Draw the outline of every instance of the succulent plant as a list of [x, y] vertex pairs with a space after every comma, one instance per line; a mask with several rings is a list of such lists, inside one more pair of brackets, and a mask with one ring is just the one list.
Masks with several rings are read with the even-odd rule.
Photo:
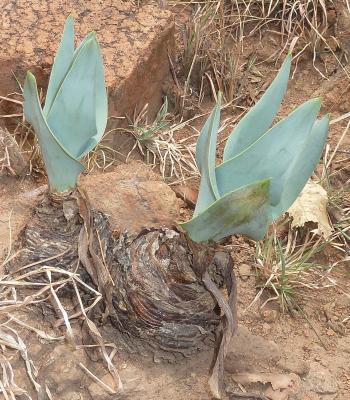
[[35, 77], [28, 71], [24, 86], [24, 114], [27, 121], [31, 123], [37, 136], [46, 168], [51, 191], [60, 193], [76, 187], [79, 174], [85, 169], [79, 161], [95, 147], [102, 137], [106, 126], [108, 107], [102, 59], [100, 49], [94, 32], [89, 33], [75, 50], [74, 45], [74, 22], [72, 17], [68, 17], [66, 21], [63, 36], [54, 63], [51, 73], [44, 108], [41, 107]]
[[257, 103], [236, 126], [226, 142], [222, 163], [216, 166], [216, 150], [217, 134], [220, 123], [220, 95], [216, 105], [205, 124], [198, 139], [196, 151], [196, 159], [201, 175], [200, 189], [194, 215], [190, 221], [181, 224], [193, 241], [200, 242], [210, 240], [219, 240], [232, 234], [243, 234], [255, 240], [261, 240], [267, 231], [269, 223], [281, 216], [292, 204], [307, 182], [320, 158], [327, 138], [330, 117], [317, 118], [321, 105], [320, 99], [312, 99], [302, 104], [286, 117], [271, 127], [284, 96], [287, 86], [292, 58], [289, 53], [278, 74], [265, 93]]

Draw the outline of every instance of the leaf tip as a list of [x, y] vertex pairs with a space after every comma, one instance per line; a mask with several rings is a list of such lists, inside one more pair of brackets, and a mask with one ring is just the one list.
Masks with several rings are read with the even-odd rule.
[[271, 178], [270, 178], [263, 180], [260, 182], [261, 188], [265, 190], [266, 188], [266, 190], [269, 189], [271, 181]]
[[36, 79], [33, 73], [29, 71], [27, 71], [24, 84], [25, 87], [30, 84], [36, 83]]
[[217, 105], [220, 106], [221, 106], [222, 99], [223, 95], [221, 91], [220, 90], [217, 94]]
[[69, 14], [65, 21], [64, 26], [64, 35], [68, 35], [68, 37], [70, 41], [74, 41], [74, 17], [70, 14]]
[[309, 103], [312, 107], [312, 108], [317, 110], [318, 111], [319, 111], [321, 107], [322, 101], [321, 97], [316, 97], [311, 99], [305, 103], [303, 104]]

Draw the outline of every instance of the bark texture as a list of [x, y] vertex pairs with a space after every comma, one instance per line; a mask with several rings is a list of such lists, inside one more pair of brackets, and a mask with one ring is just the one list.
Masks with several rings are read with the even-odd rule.
[[164, 228], [155, 230], [146, 230], [142, 232], [133, 240], [129, 240], [126, 234], [119, 238], [115, 251], [116, 266], [111, 273], [116, 286], [113, 298], [113, 314], [111, 318], [113, 324], [128, 336], [133, 336], [140, 339], [144, 347], [162, 351], [180, 353], [184, 355], [188, 355], [207, 344], [212, 346], [213, 334], [220, 321], [220, 317], [215, 300], [202, 283], [199, 271], [195, 270], [193, 260], [196, 256], [190, 248], [184, 235], [173, 229]]

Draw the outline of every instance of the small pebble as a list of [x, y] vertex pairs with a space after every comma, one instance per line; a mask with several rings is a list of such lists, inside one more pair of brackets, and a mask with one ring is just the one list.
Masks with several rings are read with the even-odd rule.
[[264, 321], [269, 323], [274, 322], [277, 320], [278, 316], [278, 312], [275, 310], [265, 310], [261, 313], [264, 320]]

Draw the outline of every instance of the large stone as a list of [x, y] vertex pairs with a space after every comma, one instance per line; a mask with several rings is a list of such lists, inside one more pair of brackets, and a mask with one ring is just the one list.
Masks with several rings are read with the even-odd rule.
[[277, 363], [277, 366], [285, 371], [290, 372], [292, 372], [300, 376], [302, 376], [306, 375], [309, 371], [309, 366], [307, 362], [306, 362], [302, 359], [296, 354], [289, 351], [286, 356], [281, 358]]
[[229, 350], [225, 362], [225, 368], [228, 372], [233, 373], [248, 371], [254, 371], [261, 365], [266, 367], [271, 361], [275, 362], [281, 358], [281, 353], [279, 347], [275, 342], [267, 340], [259, 336], [253, 335], [245, 326], [239, 326], [237, 334], [233, 337], [229, 347]]
[[[86, 33], [95, 30], [102, 49], [105, 66], [105, 72], [110, 101], [110, 115], [117, 116], [132, 115], [135, 108], [139, 110], [148, 102], [151, 115], [160, 108], [162, 97], [162, 84], [169, 71], [168, 51], [174, 49], [174, 23], [171, 13], [160, 8], [157, 3], [146, 5], [140, 8], [135, 7], [131, 1], [115, 0], [2, 0], [0, 20], [0, 95], [4, 96], [19, 89], [13, 74], [22, 82], [26, 71], [31, 70], [36, 76], [40, 87], [46, 87], [54, 55], [58, 47], [64, 24], [65, 18], [70, 14], [76, 18], [76, 39], [81, 40]], [[19, 111], [15, 103], [0, 102], [0, 114], [11, 114]]]
[[76, 349], [70, 348], [65, 344], [58, 344], [51, 352], [46, 354], [43, 358], [42, 361], [45, 366], [45, 372], [44, 372], [46, 380], [52, 389], [53, 393], [58, 394], [64, 393], [68, 387], [74, 388], [79, 390], [79, 386], [83, 386], [81, 384], [85, 374], [79, 366], [79, 362], [87, 366], [88, 359], [84, 349]]
[[[350, 354], [350, 337], [348, 336], [347, 336], [340, 338], [338, 341], [338, 351], [341, 353], [345, 353]], [[350, 355], [349, 356], [350, 358]]]
[[[111, 393], [107, 390], [108, 389], [101, 387], [103, 386], [96, 382], [92, 382], [87, 388], [90, 394], [92, 399], [99, 399], [104, 400], [110, 396], [107, 395]], [[114, 379], [111, 374], [108, 373], [101, 378], [100, 379], [105, 385], [113, 391], [117, 392], [117, 388]]]
[[328, 369], [315, 362], [310, 362], [310, 371], [308, 375], [305, 379], [304, 389], [305, 388], [309, 390], [318, 394], [327, 395], [331, 395], [337, 393], [338, 389], [337, 379], [331, 373]]
[[[133, 163], [119, 165], [115, 171], [96, 175], [92, 174], [81, 178], [80, 185], [87, 193], [90, 200], [92, 208], [102, 211], [108, 215], [112, 230], [119, 232], [127, 230], [131, 234], [137, 234], [144, 228], [156, 228], [164, 226], [172, 226], [180, 219], [179, 200], [169, 186], [162, 181], [159, 175], [153, 173], [151, 169], [140, 162], [131, 162]], [[6, 256], [10, 242], [14, 243], [21, 231], [26, 225], [35, 207], [42, 199], [44, 194], [47, 190], [47, 186], [42, 186], [36, 189], [23, 182], [10, 177], [0, 176], [0, 260]]]
[[175, 193], [161, 180], [159, 176], [153, 173], [150, 168], [139, 162], [132, 162], [134, 163], [120, 165], [112, 172], [99, 175], [89, 175], [81, 179], [80, 185], [87, 193], [91, 203], [92, 208], [99, 210], [105, 213], [109, 216], [109, 220], [112, 230], [119, 232], [127, 230], [129, 234], [137, 234], [144, 228], [155, 228], [163, 226], [173, 226], [176, 221], [179, 220], [179, 201], [176, 197]]

